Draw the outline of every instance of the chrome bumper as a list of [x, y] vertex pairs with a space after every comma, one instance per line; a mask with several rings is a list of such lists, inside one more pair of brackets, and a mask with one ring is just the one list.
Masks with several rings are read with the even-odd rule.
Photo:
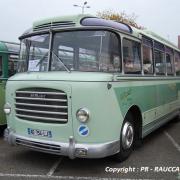
[[47, 153], [54, 154], [58, 155], [69, 156], [69, 158], [73, 159], [77, 157], [82, 158], [101, 158], [113, 155], [119, 152], [120, 146], [120, 142], [118, 141], [114, 141], [105, 143], [91, 144], [84, 144], [76, 143], [74, 138], [73, 137], [69, 137], [69, 143], [65, 143], [48, 141], [42, 140], [26, 137], [20, 136], [18, 135], [8, 128], [7, 128], [4, 133], [4, 139], [11, 145], [21, 145], [31, 149], [34, 150]]

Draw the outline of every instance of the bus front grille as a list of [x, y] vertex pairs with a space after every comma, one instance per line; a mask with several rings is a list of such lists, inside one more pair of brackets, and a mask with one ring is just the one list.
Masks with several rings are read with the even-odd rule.
[[66, 123], [68, 120], [68, 102], [66, 93], [62, 91], [58, 90], [43, 88], [28, 88], [24, 89], [16, 90], [15, 105], [16, 116], [21, 119], [39, 122], [54, 123]]

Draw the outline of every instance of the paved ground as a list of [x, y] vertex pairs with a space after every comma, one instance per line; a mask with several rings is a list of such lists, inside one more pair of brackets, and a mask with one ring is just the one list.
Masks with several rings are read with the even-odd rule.
[[[32, 151], [26, 149], [22, 147], [11, 147], [3, 141], [3, 137], [0, 137], [0, 179], [10, 180], [12, 179], [16, 180], [23, 179], [21, 180], [57, 179], [74, 179], [75, 176], [77, 180], [78, 179], [84, 179], [88, 180], [102, 178], [146, 179], [165, 179], [169, 180], [180, 179], [180, 172], [177, 172], [177, 167], [180, 168], [180, 121], [174, 120], [155, 132], [150, 135], [143, 140], [143, 146], [133, 152], [129, 159], [122, 163], [117, 162], [111, 158], [97, 159], [93, 160], [83, 159], [79, 159], [71, 160], [65, 157], [56, 156]], [[173, 172], [156, 172], [159, 167], [169, 168], [174, 167]], [[111, 170], [115, 170], [116, 167], [120, 171], [129, 169], [129, 173], [121, 172], [117, 173], [109, 172]], [[133, 170], [134, 167], [134, 172], [130, 172]]]

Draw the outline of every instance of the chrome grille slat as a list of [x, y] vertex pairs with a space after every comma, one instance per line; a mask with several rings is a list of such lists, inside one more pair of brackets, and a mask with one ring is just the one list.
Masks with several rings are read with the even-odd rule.
[[50, 101], [63, 102], [67, 102], [67, 100], [61, 99], [49, 99], [45, 98], [47, 99], [43, 98], [35, 98], [21, 97], [17, 97], [14, 99], [19, 99], [28, 100], [32, 100], [45, 101]]
[[67, 95], [64, 93], [50, 92], [46, 92], [32, 91], [16, 91], [16, 93], [21, 93], [25, 94], [23, 93], [29, 94], [33, 93], [42, 94], [55, 95]]
[[[42, 107], [49, 107], [49, 105], [38, 104], [34, 104], [22, 103], [15, 103], [15, 105], [19, 105], [28, 106], [32, 106], [33, 108], [33, 106], [37, 107], [41, 106]], [[62, 109], [66, 109], [69, 107], [65, 106], [59, 106], [51, 105], [51, 108], [57, 108]]]
[[38, 119], [50, 121], [56, 121], [57, 122], [58, 121], [65, 122], [68, 120], [66, 119], [51, 118], [37, 116], [34, 116], [24, 115], [16, 113], [17, 118], [18, 117], [22, 117], [34, 119]]
[[20, 111], [26, 112], [30, 112], [34, 113], [32, 112], [37, 113], [51, 114], [56, 114], [63, 115], [67, 115], [67, 113], [59, 112], [54, 112], [50, 111], [52, 112], [46, 111], [41, 111], [33, 110], [29, 110], [25, 109], [15, 108], [15, 110]]
[[25, 140], [18, 138], [16, 140], [16, 144], [19, 145], [25, 146], [31, 148], [43, 151], [48, 151], [49, 153], [49, 151], [53, 153], [60, 153], [61, 149], [62, 148], [58, 145], [54, 145], [43, 143], [36, 142], [32, 141]]
[[20, 89], [16, 91], [15, 102], [15, 106], [16, 116], [21, 119], [25, 120], [48, 123], [66, 123], [68, 120], [68, 106], [67, 95], [64, 91], [52, 89], [44, 88], [26, 88], [24, 89]]
[[30, 148], [38, 150], [45, 151], [49, 152], [49, 150], [52, 152], [56, 152], [54, 153], [59, 152], [60, 154], [60, 150], [55, 150], [51, 149], [41, 148], [36, 146], [25, 144], [27, 143], [16, 142], [17, 145], [25, 146]]
[[25, 143], [29, 143], [27, 144], [31, 143], [31, 144], [43, 146], [52, 148], [56, 148], [60, 149], [60, 146], [59, 145], [55, 145], [44, 143], [32, 141], [27, 140], [23, 139], [21, 139], [17, 138], [16, 141], [20, 141]]

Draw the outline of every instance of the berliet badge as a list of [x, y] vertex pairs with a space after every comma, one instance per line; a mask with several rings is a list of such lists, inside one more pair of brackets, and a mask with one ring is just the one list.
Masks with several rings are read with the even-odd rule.
[[44, 94], [32, 93], [30, 95], [31, 98], [46, 98], [46, 95]]

